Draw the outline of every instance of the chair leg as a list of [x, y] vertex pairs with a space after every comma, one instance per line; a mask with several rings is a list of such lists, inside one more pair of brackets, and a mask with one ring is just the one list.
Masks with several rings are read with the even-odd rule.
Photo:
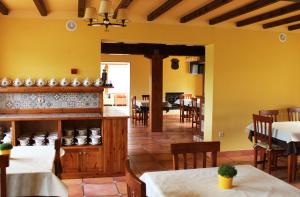
[[257, 169], [257, 153], [258, 153], [257, 149], [254, 149], [254, 165]]
[[268, 160], [268, 173], [271, 174], [272, 162], [272, 156], [271, 152], [267, 152]]
[[263, 171], [265, 169], [266, 157], [266, 153], [264, 152], [262, 152], [262, 159], [263, 163], [262, 167]]

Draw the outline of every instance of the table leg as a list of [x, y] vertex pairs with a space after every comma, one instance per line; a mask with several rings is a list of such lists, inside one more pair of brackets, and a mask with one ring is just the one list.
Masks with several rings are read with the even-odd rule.
[[294, 181], [295, 167], [296, 155], [294, 154], [289, 154], [288, 157], [288, 182], [290, 183]]
[[144, 115], [144, 126], [147, 126], [148, 124], [148, 111], [146, 110], [143, 111]]

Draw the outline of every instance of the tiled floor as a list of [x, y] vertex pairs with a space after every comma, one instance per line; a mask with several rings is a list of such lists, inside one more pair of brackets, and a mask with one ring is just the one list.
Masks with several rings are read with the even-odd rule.
[[[128, 145], [129, 158], [131, 163], [131, 167], [138, 176], [147, 171], [153, 171], [168, 170], [172, 169], [172, 157], [170, 153], [170, 143], [192, 142], [195, 131], [191, 127], [191, 123], [180, 123], [177, 117], [173, 117], [165, 118], [164, 119], [164, 125], [163, 132], [155, 133], [150, 132], [142, 124], [136, 125], [129, 124]], [[109, 177], [103, 178], [63, 180], [68, 185], [70, 197], [76, 197], [83, 196], [88, 197], [103, 196], [126, 196], [126, 185], [124, 177]], [[218, 157], [218, 165], [225, 164], [252, 164], [253, 158], [252, 154], [249, 152], [242, 152], [244, 153], [227, 154], [221, 153]], [[286, 167], [281, 170], [276, 170], [273, 175], [281, 179], [286, 181], [287, 177]], [[279, 166], [286, 166], [287, 162], [285, 158], [279, 158]], [[300, 173], [298, 173], [297, 182], [292, 184], [300, 189]], [[209, 161], [207, 165], [211, 165]]]

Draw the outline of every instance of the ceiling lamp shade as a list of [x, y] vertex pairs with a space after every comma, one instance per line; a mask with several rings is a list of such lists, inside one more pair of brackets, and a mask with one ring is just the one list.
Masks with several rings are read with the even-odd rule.
[[84, 18], [84, 20], [88, 21], [93, 20], [91, 21], [96, 21], [97, 19], [97, 13], [96, 8], [90, 7], [88, 8], [86, 8]]
[[98, 12], [100, 16], [104, 16], [106, 15], [111, 16], [113, 15], [112, 2], [111, 0], [101, 0], [100, 3]]

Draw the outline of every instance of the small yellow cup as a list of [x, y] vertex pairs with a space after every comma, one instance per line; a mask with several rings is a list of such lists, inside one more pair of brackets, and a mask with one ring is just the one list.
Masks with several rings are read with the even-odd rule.
[[0, 155], [9, 155], [11, 151], [12, 150], [0, 150]]
[[233, 179], [231, 178], [224, 177], [220, 175], [218, 175], [219, 179], [219, 187], [222, 189], [231, 189], [232, 187], [232, 185]]

